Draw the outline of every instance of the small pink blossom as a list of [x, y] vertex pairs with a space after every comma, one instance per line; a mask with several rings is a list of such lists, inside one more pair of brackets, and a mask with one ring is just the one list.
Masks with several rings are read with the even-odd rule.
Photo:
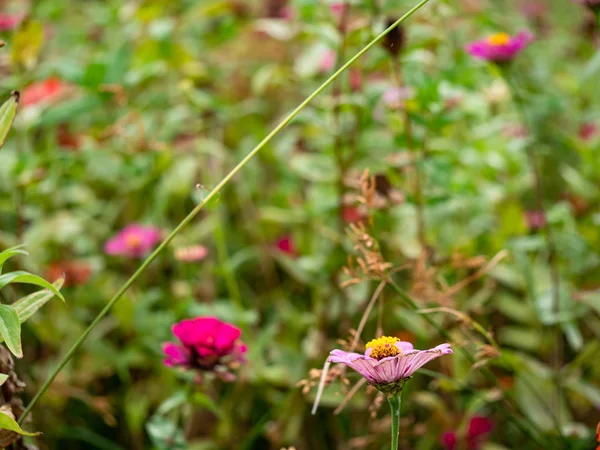
[[596, 125], [592, 122], [588, 122], [581, 124], [578, 131], [578, 134], [580, 138], [586, 141], [593, 139], [596, 135], [598, 131], [598, 129]]
[[385, 105], [393, 109], [403, 108], [405, 105], [405, 101], [413, 97], [414, 91], [409, 87], [404, 87], [400, 88], [396, 87], [391, 87], [384, 92], [382, 99]]
[[366, 217], [359, 207], [351, 206], [344, 206], [342, 209], [342, 217], [344, 222], [349, 224], [351, 223], [355, 223], [363, 221]]
[[[455, 450], [459, 448], [465, 448], [467, 450], [479, 450], [484, 442], [488, 434], [492, 431], [494, 425], [490, 418], [483, 416], [473, 416], [469, 421], [467, 429], [463, 434], [456, 431], [448, 431], [443, 434], [441, 438], [441, 443], [445, 450]], [[459, 447], [459, 442], [461, 446]]]
[[348, 5], [343, 1], [337, 1], [339, 2], [335, 2], [330, 5], [330, 10], [333, 16], [339, 21], [343, 17], [346, 12]]
[[223, 379], [228, 381], [232, 379], [232, 375], [228, 370], [237, 368], [241, 363], [245, 362], [246, 345], [240, 340], [241, 330], [230, 324], [213, 317], [199, 317], [194, 319], [186, 319], [174, 325], [172, 331], [179, 343], [168, 342], [163, 344], [163, 352], [166, 357], [163, 364], [170, 367], [182, 367], [188, 369], [194, 369], [202, 371], [213, 371]]
[[337, 56], [335, 51], [331, 49], [326, 49], [323, 53], [320, 58], [319, 63], [319, 69], [322, 73], [326, 73], [332, 71], [335, 66], [337, 60]]
[[141, 258], [148, 254], [160, 241], [162, 236], [162, 232], [159, 228], [151, 226], [145, 226], [135, 223], [127, 226], [111, 239], [107, 241], [104, 247], [105, 253], [110, 255], [123, 256], [131, 258]]
[[546, 218], [544, 212], [539, 210], [530, 210], [524, 212], [525, 221], [529, 229], [533, 231], [541, 229], [546, 226]]
[[19, 25], [23, 18], [23, 15], [10, 14], [2, 13], [0, 16], [0, 31], [9, 31], [15, 29]]
[[476, 41], [471, 43], [466, 46], [466, 51], [474, 57], [478, 59], [486, 60], [499, 63], [511, 61], [534, 40], [533, 36], [530, 32], [523, 31], [515, 36], [511, 36], [505, 33], [498, 33], [481, 40]]
[[298, 254], [295, 243], [291, 235], [285, 235], [278, 239], [276, 243], [276, 246], [278, 250], [288, 255], [293, 257], [298, 256]]
[[175, 259], [182, 262], [197, 262], [203, 260], [208, 254], [208, 249], [201, 245], [196, 245], [194, 246], [182, 247], [175, 250]]
[[430, 361], [442, 355], [454, 353], [449, 344], [445, 343], [428, 350], [416, 350], [411, 343], [402, 341], [398, 338], [386, 336], [367, 342], [365, 354], [346, 352], [338, 349], [331, 351], [328, 361], [334, 363], [341, 363], [346, 365], [362, 375], [372, 385], [387, 395], [396, 395], [400, 392], [405, 381], [413, 375], [417, 370]]
[[357, 92], [361, 90], [363, 85], [363, 78], [362, 74], [360, 70], [355, 68], [351, 68], [349, 72], [349, 82], [350, 88], [352, 92]]

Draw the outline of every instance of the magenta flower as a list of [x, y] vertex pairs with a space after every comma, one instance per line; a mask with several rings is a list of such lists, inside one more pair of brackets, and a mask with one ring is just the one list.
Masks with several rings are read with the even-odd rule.
[[174, 325], [172, 329], [173, 333], [180, 343], [174, 343], [168, 342], [163, 344], [163, 351], [165, 355], [164, 364], [170, 367], [181, 367], [203, 371], [211, 371], [215, 373], [225, 381], [230, 381], [235, 378], [228, 370], [236, 368], [245, 361], [244, 355], [247, 350], [246, 345], [239, 340], [241, 333], [239, 328], [213, 317], [200, 317], [193, 319], [186, 319]]
[[[492, 420], [484, 416], [473, 416], [468, 423], [468, 427], [464, 434], [456, 431], [448, 431], [443, 434], [441, 438], [441, 442], [445, 450], [455, 450], [458, 448], [465, 448], [468, 450], [479, 450], [485, 441], [487, 436], [492, 430], [494, 426]], [[459, 447], [459, 444], [466, 444]]]
[[21, 15], [8, 14], [2, 13], [4, 14], [0, 14], [0, 31], [8, 31], [12, 30], [17, 27], [23, 18], [23, 16]]
[[333, 363], [341, 363], [346, 365], [362, 375], [372, 385], [388, 396], [397, 396], [402, 389], [404, 382], [414, 374], [417, 370], [430, 361], [442, 355], [454, 353], [449, 344], [445, 343], [428, 350], [416, 350], [411, 343], [402, 341], [395, 337], [382, 336], [367, 343], [365, 354], [351, 353], [336, 349], [330, 352], [328, 360]]
[[161, 240], [162, 233], [160, 229], [152, 226], [145, 226], [135, 223], [127, 226], [111, 239], [106, 242], [104, 248], [105, 253], [111, 255], [123, 256], [133, 258], [141, 258], [148, 254]]
[[515, 58], [518, 54], [530, 44], [534, 39], [532, 34], [523, 30], [517, 36], [511, 36], [505, 33], [498, 33], [481, 40], [471, 43], [466, 46], [466, 51], [474, 57], [479, 59], [486, 60], [498, 63], [508, 62]]

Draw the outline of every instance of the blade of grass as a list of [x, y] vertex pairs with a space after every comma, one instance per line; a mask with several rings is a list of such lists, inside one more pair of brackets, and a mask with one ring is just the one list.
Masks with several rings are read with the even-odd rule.
[[338, 78], [346, 70], [372, 48], [376, 45], [390, 32], [426, 4], [430, 0], [422, 0], [376, 37], [357, 53], [333, 74], [295, 109], [277, 126], [224, 177], [217, 185], [180, 223], [148, 257], [110, 300], [71, 347], [52, 372], [28, 405], [19, 419], [19, 424], [23, 422], [39, 399], [45, 392], [56, 377], [84, 342], [94, 328], [110, 311], [114, 305], [137, 279], [172, 240], [200, 211], [247, 163], [283, 129], [310, 103]]

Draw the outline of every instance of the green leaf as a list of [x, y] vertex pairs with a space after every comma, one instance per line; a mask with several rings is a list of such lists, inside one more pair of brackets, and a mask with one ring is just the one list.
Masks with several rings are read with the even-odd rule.
[[0, 107], [0, 148], [2, 147], [9, 132], [12, 126], [14, 119], [16, 115], [17, 109], [20, 99], [20, 95], [18, 91], [13, 91], [10, 98]]
[[19, 254], [26, 255], [28, 255], [28, 253], [20, 248], [22, 246], [16, 246], [18, 247], [13, 247], [0, 252], [0, 275], [2, 272], [2, 268], [4, 263], [9, 259]]
[[65, 302], [65, 300], [61, 293], [50, 283], [38, 276], [29, 273], [24, 271], [15, 271], [0, 276], [0, 289], [1, 289], [10, 283], [20, 283], [31, 284], [39, 286], [50, 290], [51, 291]]
[[0, 412], [0, 429], [4, 429], [12, 431], [25, 436], [37, 436], [41, 434], [40, 432], [31, 433], [23, 430], [17, 423], [13, 418], [1, 411]]
[[19, 317], [15, 309], [9, 305], [0, 305], [0, 334], [5, 341], [8, 348], [16, 357], [21, 358], [23, 354], [21, 346], [21, 324], [19, 320]]
[[[33, 293], [16, 301], [12, 306], [14, 307], [19, 317], [20, 323], [23, 323], [35, 313], [46, 303], [56, 295], [54, 292], [47, 289]], [[57, 290], [61, 288], [64, 282], [64, 278], [60, 278], [52, 284]]]
[[0, 386], [2, 386], [6, 381], [9, 377], [9, 375], [5, 374], [0, 374]]

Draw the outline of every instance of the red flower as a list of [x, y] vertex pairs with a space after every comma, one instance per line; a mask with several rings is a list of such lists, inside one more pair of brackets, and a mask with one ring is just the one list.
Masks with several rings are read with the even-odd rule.
[[351, 206], [346, 206], [342, 208], [342, 217], [345, 223], [354, 223], [362, 221], [365, 217], [359, 209], [359, 208]]
[[286, 235], [277, 240], [276, 245], [277, 249], [286, 254], [293, 257], [298, 256], [295, 243], [290, 235]]
[[85, 285], [91, 275], [91, 268], [87, 262], [81, 261], [58, 261], [50, 264], [46, 270], [46, 279], [47, 279], [53, 282], [63, 276], [65, 277], [65, 287], [77, 285]]
[[598, 130], [595, 124], [591, 122], [587, 122], [580, 125], [578, 132], [579, 137], [584, 140], [587, 141], [594, 138], [596, 135]]
[[22, 106], [30, 106], [45, 102], [50, 102], [55, 100], [61, 96], [65, 92], [66, 84], [57, 78], [48, 78], [47, 80], [35, 82], [24, 89], [21, 98], [21, 102]]
[[[441, 443], [445, 450], [455, 450], [459, 448], [464, 448], [465, 443], [468, 450], [478, 450], [483, 442], [486, 436], [490, 433], [493, 428], [493, 423], [489, 418], [482, 416], [475, 416], [470, 419], [465, 435], [460, 435], [455, 431], [448, 431], [443, 434], [441, 438]], [[459, 446], [460, 442], [464, 446]]]

